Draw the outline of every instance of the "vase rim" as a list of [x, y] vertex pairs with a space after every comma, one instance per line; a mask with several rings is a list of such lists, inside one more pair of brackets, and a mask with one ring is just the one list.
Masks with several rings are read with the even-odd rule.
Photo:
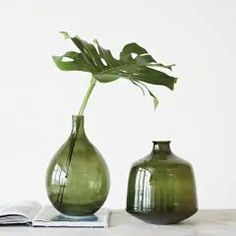
[[151, 141], [154, 143], [152, 144], [169, 144], [172, 142], [169, 140], [157, 140], [159, 141], [156, 140]]
[[72, 115], [72, 118], [84, 118], [84, 115]]

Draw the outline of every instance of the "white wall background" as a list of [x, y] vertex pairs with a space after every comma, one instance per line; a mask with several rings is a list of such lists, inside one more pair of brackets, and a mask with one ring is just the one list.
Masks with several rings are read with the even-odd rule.
[[159, 108], [154, 114], [151, 99], [143, 97], [138, 89], [124, 80], [104, 85], [98, 84], [90, 101], [86, 114], [86, 128], [88, 136], [103, 154], [109, 166], [111, 174], [111, 190], [106, 204], [112, 208], [121, 208], [125, 206], [127, 179], [130, 166], [136, 160], [150, 152], [152, 139], [171, 139], [173, 152], [193, 163], [197, 181], [200, 208], [236, 208], [235, 140], [236, 126], [235, 88], [236, 84], [235, 70], [236, 54], [236, 32], [235, 28], [236, 16], [235, 12], [236, 4], [234, 0], [169, 0], [129, 1], [125, 0], [113, 1], [107, 0], [93, 1], [69, 0], [65, 1], [47, 0], [34, 1], [30, 0], [9, 0], [0, 2], [0, 54], [0, 193], [0, 203], [19, 200], [34, 199], [44, 203], [48, 203], [44, 184], [46, 168], [52, 156], [69, 134], [71, 126], [71, 115], [77, 113], [79, 106], [88, 84], [89, 75], [78, 73], [63, 73], [56, 68], [51, 59], [52, 54], [60, 54], [74, 47], [71, 42], [65, 40], [57, 33], [62, 30], [77, 34], [88, 40], [98, 39], [104, 47], [111, 48], [117, 56], [124, 43], [135, 41], [145, 47], [156, 58], [165, 63], [177, 63], [174, 74], [180, 78], [173, 93], [165, 88], [153, 88], [160, 100]]

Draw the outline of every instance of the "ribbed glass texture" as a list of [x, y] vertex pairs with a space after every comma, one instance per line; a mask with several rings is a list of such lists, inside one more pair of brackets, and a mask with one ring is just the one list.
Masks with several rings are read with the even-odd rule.
[[185, 219], [197, 212], [197, 201], [195, 181], [193, 170], [191, 164], [173, 154], [170, 148], [170, 141], [153, 141], [153, 150], [149, 155], [138, 161], [132, 166], [130, 173], [128, 185], [127, 206], [126, 210], [133, 215], [147, 222], [157, 224], [171, 224], [176, 223]]

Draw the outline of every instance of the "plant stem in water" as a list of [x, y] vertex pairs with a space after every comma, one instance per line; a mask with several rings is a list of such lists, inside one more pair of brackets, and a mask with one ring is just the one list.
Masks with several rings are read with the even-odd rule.
[[[94, 78], [92, 78], [90, 82], [90, 84], [84, 98], [80, 108], [79, 113], [78, 115], [82, 116], [84, 113], [84, 111], [88, 102], [90, 96], [96, 83], [96, 79]], [[69, 172], [70, 165], [72, 158], [75, 142], [77, 134], [78, 133], [73, 133], [71, 137], [71, 143], [68, 155], [66, 162], [66, 174], [65, 178], [67, 179]], [[57, 199], [58, 204], [61, 206], [63, 202], [65, 188], [66, 186], [66, 182], [64, 181], [62, 185], [60, 187]]]

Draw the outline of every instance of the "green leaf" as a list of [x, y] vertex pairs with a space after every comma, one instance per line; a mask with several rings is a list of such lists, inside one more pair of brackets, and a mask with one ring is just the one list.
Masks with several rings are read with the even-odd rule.
[[138, 86], [143, 86], [148, 92], [149, 94], [153, 99], [154, 110], [156, 110], [157, 106], [158, 106], [159, 102], [157, 98], [148, 87], [147, 85], [141, 82], [138, 82], [136, 83], [140, 85]]
[[119, 77], [119, 75], [114, 74], [114, 75], [112, 74], [108, 74], [110, 75], [106, 74], [102, 75], [104, 74], [96, 74], [92, 76], [99, 81], [102, 81], [104, 83], [111, 82], [118, 79]]
[[148, 67], [141, 66], [137, 68], [136, 69], [133, 73], [135, 74], [134, 77], [137, 80], [145, 82], [151, 84], [160, 85], [165, 86], [172, 90], [174, 89], [174, 85], [177, 79], [177, 78], [172, 77], [163, 72], [159, 71], [153, 69]]
[[78, 65], [75, 61], [70, 62], [66, 62], [62, 61], [63, 57], [64, 56], [59, 57], [61, 56], [54, 56], [52, 57], [54, 62], [57, 66], [60, 69], [64, 71], [74, 71], [79, 70]]
[[113, 57], [111, 51], [103, 48], [101, 47], [97, 40], [93, 41], [95, 42], [98, 48], [98, 50], [101, 56], [101, 58], [103, 58], [106, 63], [107, 68], [111, 68], [115, 66], [119, 66], [122, 65], [120, 62]]
[[[68, 51], [70, 52], [66, 52], [63, 56], [56, 57], [58, 56], [53, 56], [53, 59], [55, 63], [61, 70], [67, 71], [80, 70], [78, 71], [90, 72], [90, 69], [84, 58], [83, 54], [71, 51]], [[71, 61], [63, 61], [66, 59], [71, 59]]]
[[70, 37], [70, 36], [67, 32], [63, 31], [61, 31], [59, 32], [63, 35], [65, 39], [69, 39]]
[[143, 95], [144, 97], [145, 95], [145, 91], [142, 86], [135, 82], [136, 81], [131, 80], [130, 81], [140, 89]]
[[143, 48], [142, 47], [135, 43], [130, 43], [126, 45], [125, 45], [123, 49], [120, 54], [120, 60], [122, 61], [126, 61], [124, 62], [135, 60], [132, 57], [132, 53], [138, 55], [142, 55], [147, 54], [147, 51]]
[[[135, 85], [142, 83], [142, 86], [146, 84], [160, 85], [173, 90], [177, 79], [177, 78], [157, 69], [160, 68], [172, 70], [173, 65], [164, 65], [158, 62], [148, 53], [146, 49], [135, 43], [130, 43], [124, 46], [120, 54], [120, 58], [118, 59], [114, 58], [110, 50], [103, 48], [96, 39], [93, 44], [81, 39], [79, 36], [71, 37], [68, 33], [63, 31], [62, 33], [66, 39], [71, 39], [74, 44], [78, 48], [79, 52], [74, 51], [70, 51], [61, 56], [53, 56], [53, 59], [58, 68], [65, 71], [82, 71], [91, 73], [95, 79], [102, 83], [112, 82], [118, 79], [123, 78], [130, 80]], [[158, 103], [156, 96], [146, 87], [145, 88], [153, 99], [154, 105], [156, 107]]]

